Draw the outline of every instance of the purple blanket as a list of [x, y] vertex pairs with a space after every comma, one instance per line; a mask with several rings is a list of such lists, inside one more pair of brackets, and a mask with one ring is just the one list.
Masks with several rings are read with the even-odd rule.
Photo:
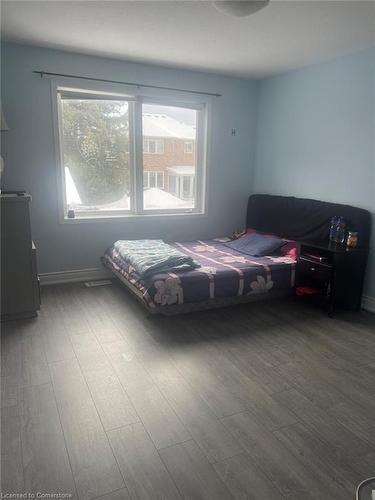
[[109, 268], [119, 273], [134, 287], [149, 307], [156, 307], [204, 301], [211, 299], [265, 293], [270, 291], [290, 288], [294, 286], [295, 272], [295, 260], [289, 257], [281, 256], [252, 257], [241, 253], [226, 246], [219, 240], [197, 241], [183, 243], [173, 243], [172, 246], [194, 259], [202, 267], [190, 271], [155, 274], [144, 280], [139, 277], [130, 263], [123, 259], [113, 246], [108, 249], [103, 258], [103, 263]]

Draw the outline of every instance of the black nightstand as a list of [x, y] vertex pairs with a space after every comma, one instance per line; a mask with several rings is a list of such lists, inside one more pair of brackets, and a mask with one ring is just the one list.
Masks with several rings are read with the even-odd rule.
[[349, 310], [360, 310], [366, 265], [368, 256], [368, 249], [359, 247], [353, 249], [349, 248], [344, 244], [338, 244], [330, 242], [300, 242], [300, 255], [297, 266], [296, 286], [311, 286], [318, 289], [321, 297], [325, 299], [329, 312], [333, 313], [336, 309], [341, 308]]

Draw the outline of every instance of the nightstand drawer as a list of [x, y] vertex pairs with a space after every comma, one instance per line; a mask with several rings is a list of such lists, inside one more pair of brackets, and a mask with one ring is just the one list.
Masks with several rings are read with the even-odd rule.
[[301, 256], [298, 263], [298, 271], [300, 275], [307, 276], [315, 280], [320, 281], [329, 281], [331, 278], [332, 270], [332, 266], [328, 264], [325, 264], [313, 261]]

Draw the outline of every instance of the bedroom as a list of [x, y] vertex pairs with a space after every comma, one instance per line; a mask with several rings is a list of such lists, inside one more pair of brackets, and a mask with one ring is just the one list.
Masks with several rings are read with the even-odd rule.
[[[375, 3], [357, 1], [295, 2], [262, 2], [164, 2], [3, 2], [1, 51], [2, 261], [2, 494], [57, 494], [79, 499], [262, 498], [353, 499], [360, 482], [375, 476], [374, 405], [375, 327], [375, 238], [373, 228], [375, 209]], [[196, 269], [169, 269], [163, 273], [140, 276], [140, 262], [126, 253], [132, 240], [163, 240], [160, 250]], [[343, 243], [330, 242], [331, 222], [340, 215], [346, 224]], [[259, 243], [276, 244], [275, 249], [259, 255]], [[371, 498], [371, 481], [357, 494]], [[358, 245], [346, 246], [349, 230]], [[134, 247], [142, 260], [146, 253], [137, 242]], [[293, 243], [296, 254], [281, 253]], [[114, 267], [113, 251], [122, 251]], [[255, 252], [242, 246], [258, 244]], [[112, 247], [119, 239], [128, 243]]]

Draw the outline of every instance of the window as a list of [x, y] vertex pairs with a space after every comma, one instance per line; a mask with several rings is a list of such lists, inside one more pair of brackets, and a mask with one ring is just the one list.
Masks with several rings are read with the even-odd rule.
[[175, 175], [173, 174], [168, 176], [169, 192], [175, 196], [183, 200], [192, 200], [194, 197], [194, 188], [195, 178], [194, 174], [188, 175]]
[[164, 152], [164, 143], [163, 139], [155, 139], [145, 138], [143, 141], [143, 149], [144, 153], [153, 154], [163, 154]]
[[189, 154], [193, 153], [193, 142], [189, 141], [190, 142], [184, 142], [184, 152], [185, 154]]
[[[204, 104], [173, 104], [163, 99], [138, 98], [119, 94], [61, 87], [56, 86], [62, 190], [61, 195], [64, 219], [94, 218], [139, 215], [191, 213], [203, 213], [205, 188], [205, 152], [206, 108]], [[189, 151], [189, 159], [181, 155], [182, 150], [177, 144], [183, 144], [184, 152]]]
[[[169, 147], [166, 154], [161, 154], [156, 158], [147, 155], [148, 150], [143, 149], [143, 159], [144, 177], [147, 170], [151, 168], [164, 172], [167, 179], [163, 190], [159, 189], [152, 192], [144, 192], [143, 207], [145, 211], [158, 209], [163, 210], [181, 209], [192, 210], [197, 206], [197, 196], [195, 192], [195, 178], [199, 168], [197, 155], [191, 154], [188, 162], [182, 154], [182, 146], [187, 144], [191, 146], [197, 137], [197, 126], [199, 111], [195, 109], [155, 104], [143, 104], [143, 145], [152, 134], [165, 135], [164, 140], [168, 143], [179, 144], [179, 147]], [[187, 137], [191, 141], [185, 141]]]
[[129, 129], [130, 125], [129, 102], [115, 99], [99, 99], [87, 98], [79, 96], [75, 97], [64, 93], [61, 97], [61, 105], [63, 158], [65, 178], [65, 196], [67, 208], [78, 212], [85, 212], [111, 210], [130, 210], [130, 168], [131, 160], [129, 150]]
[[143, 176], [143, 187], [147, 189], [147, 188], [151, 188], [155, 187], [163, 189], [164, 187], [164, 172], [163, 172], [144, 171]]

